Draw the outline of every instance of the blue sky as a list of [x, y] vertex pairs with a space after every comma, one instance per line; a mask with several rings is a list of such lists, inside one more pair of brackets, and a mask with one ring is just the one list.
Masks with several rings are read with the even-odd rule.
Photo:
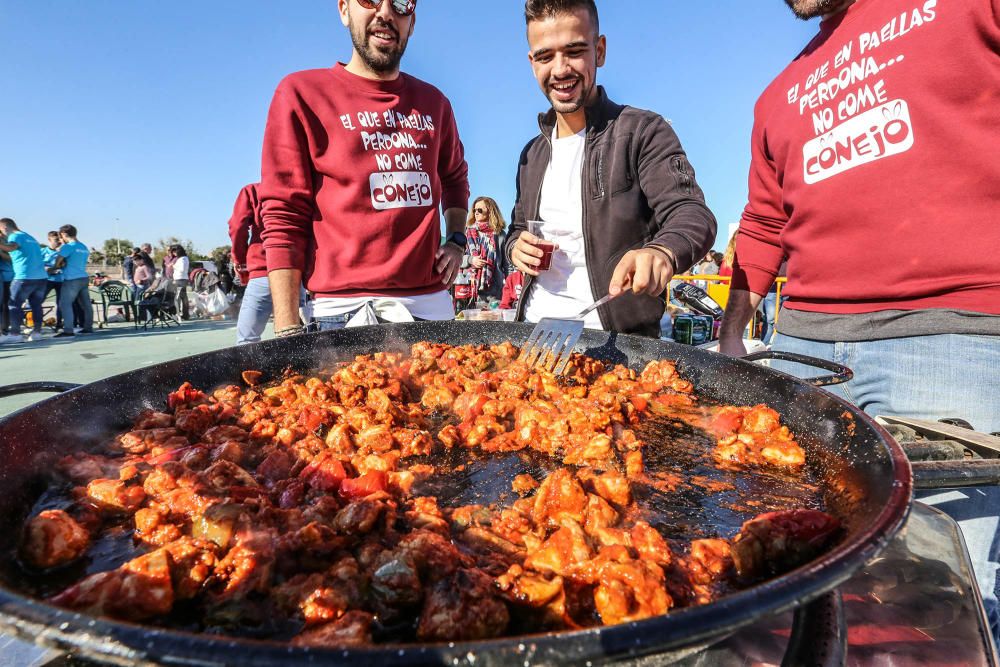
[[[67, 222], [79, 226], [81, 239], [93, 246], [116, 234], [140, 243], [171, 235], [190, 239], [203, 251], [228, 243], [226, 225], [238, 188], [259, 178], [260, 148], [268, 104], [277, 82], [289, 72], [347, 61], [351, 43], [337, 16], [335, 0], [216, 0], [156, 2], [149, 0], [0, 0], [0, 146], [0, 215], [15, 218], [24, 229], [39, 233]], [[749, 137], [755, 98], [816, 31], [816, 24], [795, 20], [782, 0], [600, 1], [602, 29], [609, 39], [608, 61], [597, 77], [616, 101], [655, 110], [671, 120], [689, 155], [709, 203], [721, 222], [717, 248], [725, 245], [727, 224], [737, 221], [745, 200]], [[403, 62], [404, 70], [437, 85], [453, 102], [468, 160], [473, 194], [493, 195], [507, 215], [513, 203], [515, 163], [521, 147], [537, 130], [535, 115], [547, 106], [529, 70], [520, 1], [510, 0], [471, 2], [420, 0], [416, 29]]]

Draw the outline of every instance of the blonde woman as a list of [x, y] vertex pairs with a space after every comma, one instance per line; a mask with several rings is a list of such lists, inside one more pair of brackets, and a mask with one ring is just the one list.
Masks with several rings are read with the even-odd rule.
[[473, 291], [471, 302], [474, 304], [480, 297], [497, 296], [503, 283], [503, 277], [497, 275], [498, 249], [498, 239], [505, 229], [506, 224], [495, 201], [488, 197], [479, 197], [474, 202], [467, 223], [466, 233], [469, 264], [468, 272]]

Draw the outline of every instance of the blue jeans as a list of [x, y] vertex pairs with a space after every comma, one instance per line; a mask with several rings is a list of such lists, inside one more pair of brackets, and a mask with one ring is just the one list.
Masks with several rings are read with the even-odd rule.
[[3, 281], [0, 285], [0, 311], [0, 334], [5, 335], [10, 332], [10, 310], [9, 306], [11, 289], [11, 281]]
[[[774, 349], [813, 356], [843, 364], [853, 369], [856, 377], [848, 383], [826, 388], [831, 392], [855, 404], [871, 415], [892, 415], [934, 420], [949, 417], [963, 418], [981, 432], [1000, 431], [1000, 394], [996, 387], [1000, 374], [1000, 336], [950, 335], [923, 336], [849, 343], [834, 343], [793, 338], [779, 333], [775, 338]], [[1000, 486], [985, 486], [961, 489], [920, 491], [916, 498], [937, 507], [959, 522], [969, 551], [995, 639], [1000, 643], [1000, 619], [998, 573], [1000, 566]], [[773, 368], [801, 377], [822, 373], [794, 364], [772, 362]]]
[[79, 279], [64, 280], [59, 295], [60, 304], [63, 315], [64, 331], [71, 333], [75, 327], [80, 327], [85, 331], [91, 331], [93, 327], [93, 311], [90, 301], [88, 277]]
[[237, 345], [259, 342], [273, 311], [273, 306], [268, 280], [266, 276], [249, 280], [244, 291], [237, 322]]
[[37, 333], [42, 332], [42, 305], [45, 295], [47, 279], [29, 280], [15, 279], [10, 285], [10, 299], [9, 303], [10, 321], [10, 333], [17, 335], [21, 333], [24, 317], [24, 313], [22, 305], [26, 300], [29, 304], [33, 320], [33, 330]]
[[[762, 341], [768, 345], [772, 344], [775, 334], [775, 322], [779, 308], [779, 304], [776, 292], [768, 292], [762, 300], [761, 305], [765, 320], [762, 335]], [[787, 297], [780, 298], [783, 304]]]
[[319, 317], [314, 318], [315, 324], [319, 331], [328, 331], [337, 330], [345, 328], [348, 321], [355, 313], [353, 312], [348, 314], [343, 315]]

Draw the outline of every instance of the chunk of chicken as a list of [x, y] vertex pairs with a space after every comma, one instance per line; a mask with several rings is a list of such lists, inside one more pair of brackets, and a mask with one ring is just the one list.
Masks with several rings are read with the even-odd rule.
[[753, 578], [784, 573], [805, 563], [822, 551], [839, 534], [841, 523], [834, 517], [818, 510], [798, 509], [794, 510], [765, 513], [745, 523], [732, 543], [732, 555], [737, 573], [744, 578]]
[[20, 549], [20, 558], [33, 567], [43, 569], [58, 567], [74, 561], [84, 555], [91, 542], [89, 532], [63, 510], [45, 510], [30, 519], [26, 525]]
[[499, 636], [505, 631], [509, 622], [509, 612], [503, 601], [498, 597], [491, 578], [478, 570], [462, 568], [449, 577], [438, 582], [430, 591], [424, 604], [417, 630], [417, 638], [423, 641], [458, 641], [486, 639]]

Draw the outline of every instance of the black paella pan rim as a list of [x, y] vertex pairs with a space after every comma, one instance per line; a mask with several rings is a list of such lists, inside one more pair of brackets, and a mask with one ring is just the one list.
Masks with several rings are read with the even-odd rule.
[[[638, 366], [653, 358], [676, 359], [682, 372], [695, 381], [697, 391], [719, 390], [716, 383], [733, 384], [735, 396], [756, 400], [754, 387], [765, 386], [783, 391], [769, 403], [780, 412], [814, 400], [826, 415], [843, 412], [851, 438], [861, 438], [885, 472], [877, 480], [881, 507], [833, 549], [797, 570], [708, 604], [641, 621], [585, 630], [519, 636], [486, 641], [409, 645], [386, 645], [349, 649], [297, 647], [280, 642], [212, 636], [115, 621], [57, 608], [0, 586], [0, 628], [34, 642], [116, 664], [239, 665], [264, 666], [298, 664], [460, 665], [516, 665], [581, 663], [681, 649], [709, 643], [761, 617], [794, 608], [835, 588], [883, 550], [907, 518], [912, 492], [911, 470], [902, 450], [886, 431], [861, 411], [835, 397], [779, 372], [693, 348], [638, 337], [586, 331], [578, 348], [594, 356]], [[24, 427], [36, 427], [59, 409], [89, 407], [95, 399], [118, 395], [140, 382], [143, 388], [129, 398], [135, 408], [149, 403], [187, 379], [205, 388], [237, 380], [241, 369], [257, 368], [274, 375], [289, 366], [302, 371], [334, 359], [424, 340], [461, 344], [525, 340], [530, 329], [528, 325], [488, 322], [435, 322], [350, 329], [211, 352], [120, 375], [56, 396], [0, 419], [0, 439], [19, 435]], [[0, 492], [9, 482], [0, 474]], [[108, 434], [90, 436], [91, 444]]]

